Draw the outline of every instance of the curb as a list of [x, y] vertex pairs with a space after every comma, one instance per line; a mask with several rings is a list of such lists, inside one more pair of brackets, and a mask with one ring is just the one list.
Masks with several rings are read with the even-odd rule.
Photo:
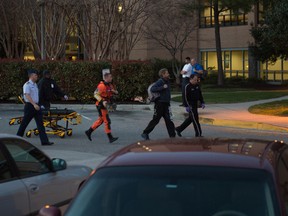
[[248, 121], [232, 120], [216, 119], [201, 117], [199, 118], [200, 123], [210, 125], [221, 126], [225, 126], [238, 128], [251, 129], [262, 130], [269, 131], [273, 131], [284, 132], [288, 133], [288, 128], [260, 122], [252, 122]]

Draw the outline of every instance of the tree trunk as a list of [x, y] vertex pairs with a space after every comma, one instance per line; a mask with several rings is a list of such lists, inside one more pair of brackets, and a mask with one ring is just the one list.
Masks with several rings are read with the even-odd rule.
[[248, 59], [249, 63], [248, 61], [249, 69], [249, 77], [247, 78], [258, 78], [257, 61], [253, 54], [252, 55], [252, 51], [254, 47], [250, 45], [248, 51], [248, 57], [249, 61]]
[[215, 30], [215, 36], [216, 46], [217, 58], [218, 72], [218, 76], [217, 85], [219, 86], [223, 86], [224, 84], [224, 77], [222, 59], [222, 55], [221, 40], [220, 33], [219, 16], [218, 5], [218, 1], [214, 1], [214, 12]]

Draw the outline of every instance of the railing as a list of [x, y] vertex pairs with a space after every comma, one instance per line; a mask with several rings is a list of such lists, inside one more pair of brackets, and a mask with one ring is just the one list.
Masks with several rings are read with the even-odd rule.
[[267, 81], [280, 82], [288, 82], [288, 71], [282, 71], [280, 70], [276, 71], [272, 71], [266, 70], [262, 72], [262, 79]]
[[[268, 82], [280, 82], [278, 83], [288, 82], [288, 71], [272, 71], [266, 70], [260, 72], [260, 78]], [[235, 77], [247, 78], [249, 77], [249, 73], [248, 71], [240, 70], [224, 70], [224, 74], [226, 78]], [[213, 69], [212, 73], [217, 73], [217, 71]]]
[[[248, 18], [247, 14], [232, 14], [230, 15], [219, 15], [219, 22], [220, 26], [230, 26], [247, 25], [248, 23]], [[215, 25], [214, 17], [212, 16], [209, 16], [205, 17], [200, 17], [200, 28], [205, 28], [214, 27]]]

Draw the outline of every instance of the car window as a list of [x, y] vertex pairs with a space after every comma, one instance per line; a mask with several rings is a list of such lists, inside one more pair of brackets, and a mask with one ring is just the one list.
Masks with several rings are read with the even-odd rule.
[[6, 146], [9, 152], [14, 160], [19, 171], [19, 175], [22, 177], [28, 177], [28, 176], [40, 174], [49, 172], [49, 167], [50, 159], [45, 156], [41, 151], [32, 145], [24, 141], [20, 140], [7, 140], [3, 142]]
[[0, 150], [0, 182], [5, 181], [6, 181], [12, 178], [12, 174], [7, 161], [2, 152]]
[[[276, 200], [272, 178], [269, 173], [261, 170], [233, 168], [176, 166], [139, 166], [137, 167], [124, 167], [104, 168], [97, 171], [85, 185], [75, 199], [65, 215], [70, 216], [82, 215], [89, 216], [97, 215], [106, 216], [155, 216], [174, 216], [195, 215], [199, 216], [216, 215], [221, 215], [274, 216], [279, 215], [279, 209]], [[230, 212], [237, 212], [233, 214]]]
[[280, 194], [282, 197], [285, 203], [286, 211], [288, 214], [288, 148], [284, 148], [286, 149], [282, 150], [278, 158], [277, 165], [277, 172], [279, 177], [280, 189]]

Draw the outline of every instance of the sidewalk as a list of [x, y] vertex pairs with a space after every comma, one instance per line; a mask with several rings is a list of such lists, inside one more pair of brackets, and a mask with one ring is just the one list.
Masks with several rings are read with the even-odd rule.
[[[199, 109], [200, 122], [203, 124], [208, 124], [212, 125], [233, 127], [244, 128], [248, 128], [262, 130], [269, 130], [283, 132], [288, 132], [288, 117], [282, 117], [252, 114], [248, 112], [248, 108], [253, 105], [265, 103], [280, 100], [288, 100], [288, 95], [283, 97], [242, 103], [224, 104], [207, 104], [205, 109]], [[117, 105], [117, 110], [122, 111], [136, 111], [153, 110], [153, 103], [149, 104], [121, 104]], [[81, 110], [95, 110], [95, 104], [56, 104], [52, 106], [54, 106], [60, 109], [73, 109], [81, 112]], [[172, 100], [171, 105], [173, 115], [185, 115], [185, 108], [178, 105], [181, 103], [173, 102]], [[23, 109], [23, 104], [0, 104], [0, 110], [19, 110]]]

